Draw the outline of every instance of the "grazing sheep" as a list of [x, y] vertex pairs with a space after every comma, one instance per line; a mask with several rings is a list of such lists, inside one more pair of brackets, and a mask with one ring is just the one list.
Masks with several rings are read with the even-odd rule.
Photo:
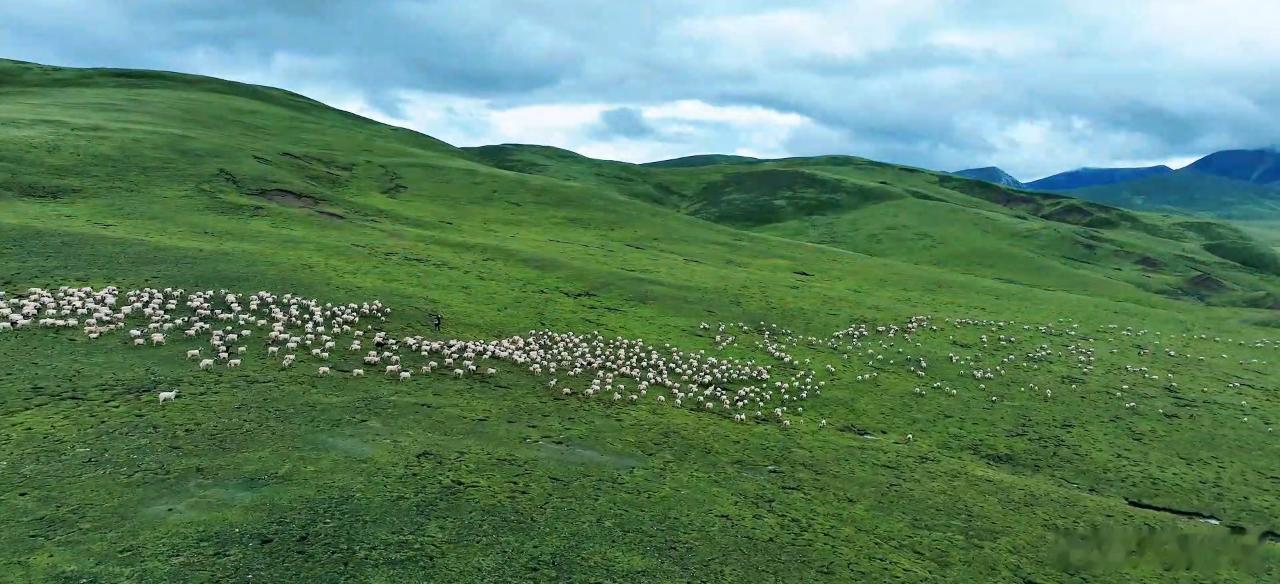
[[179, 390], [175, 390], [159, 392], [158, 394], [159, 402], [162, 403], [175, 400]]
[[324, 366], [320, 366], [317, 371], [318, 376], [329, 376], [331, 371], [330, 367]]
[[353, 369], [351, 373], [352, 377], [361, 377], [365, 375], [365, 373], [363, 369]]
[[[858, 324], [824, 338], [800, 335], [777, 325], [737, 323], [700, 324], [701, 330], [716, 330], [710, 351], [681, 351], [669, 345], [656, 346], [637, 339], [539, 330], [491, 341], [430, 339], [411, 335], [397, 338], [366, 323], [373, 319], [385, 320], [391, 310], [376, 302], [331, 305], [291, 294], [143, 289], [129, 290], [62, 287], [55, 290], [29, 289], [23, 297], [0, 296], [0, 331], [80, 329], [89, 340], [117, 332], [136, 345], [163, 345], [167, 331], [176, 330], [210, 344], [212, 356], [238, 367], [231, 353], [243, 355], [247, 348], [234, 344], [261, 329], [269, 356], [302, 346], [326, 363], [329, 350], [350, 340], [353, 351], [360, 351], [360, 339], [368, 335], [377, 349], [364, 358], [367, 364], [391, 363], [388, 374], [412, 374], [411, 366], [401, 370], [401, 353], [442, 360], [455, 376], [464, 377], [469, 373], [496, 374], [496, 368], [482, 365], [492, 358], [540, 375], [545, 371], [563, 395], [609, 395], [638, 404], [652, 390], [661, 404], [670, 396], [679, 408], [688, 399], [700, 410], [728, 410], [735, 421], [745, 421], [744, 407], [753, 409], [759, 417], [772, 410], [785, 428], [790, 425], [789, 415], [804, 414], [804, 405], [850, 366], [864, 360], [873, 371], [849, 373], [855, 381], [876, 382], [880, 370], [899, 367], [915, 378], [957, 375], [987, 391], [974, 397], [1008, 404], [997, 380], [1020, 369], [1030, 373], [1053, 361], [1085, 377], [1095, 370], [1095, 357], [1122, 354], [1104, 344], [1109, 340], [1133, 346], [1125, 337], [1145, 337], [1153, 347], [1141, 346], [1128, 354], [1147, 361], [1125, 366], [1115, 385], [1125, 393], [1155, 381], [1177, 392], [1171, 373], [1151, 371], [1159, 360], [1202, 360], [1218, 351], [1195, 356], [1196, 348], [1173, 347], [1173, 337], [1135, 328], [1089, 331], [1065, 318], [1044, 326], [1017, 323], [1025, 333], [1015, 334], [1012, 322], [968, 319], [946, 319], [946, 328], [972, 327], [978, 342], [943, 333], [939, 341], [951, 343], [952, 353], [928, 355], [915, 336], [942, 330], [923, 315], [881, 326]], [[750, 338], [772, 361], [772, 365], [715, 354], [715, 350], [749, 346]], [[962, 399], [960, 392], [948, 382], [921, 383], [915, 392], [923, 400], [940, 394]], [[1280, 348], [1280, 342], [1266, 338], [1255, 342], [1196, 334], [1195, 338], [1262, 349]], [[559, 387], [557, 376], [577, 377], [584, 374], [588, 377], [581, 392]], [[791, 354], [810, 350], [842, 355], [845, 368], [823, 363], [821, 353]], [[214, 362], [197, 349], [186, 351], [186, 357], [208, 370]], [[1043, 391], [1046, 398], [1054, 398], [1052, 390], [1025, 382], [1019, 391]], [[1241, 367], [1260, 362], [1251, 355], [1230, 355]], [[1135, 396], [1115, 392], [1139, 416]], [[1232, 393], [1243, 391], [1239, 381], [1225, 382]], [[1090, 385], [1069, 385], [1071, 394], [1081, 394]], [[439, 367], [433, 360], [420, 369], [424, 374]], [[955, 367], [938, 373], [937, 361]], [[288, 354], [282, 365], [293, 365], [297, 357]], [[825, 368], [824, 381], [815, 378]], [[980, 351], [955, 349], [974, 346]]]

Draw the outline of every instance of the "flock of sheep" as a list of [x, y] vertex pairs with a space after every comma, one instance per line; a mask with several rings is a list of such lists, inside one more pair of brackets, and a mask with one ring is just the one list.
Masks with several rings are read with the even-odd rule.
[[[714, 351], [742, 353], [745, 347], [760, 358], [734, 358], [597, 334], [560, 333], [543, 330], [492, 341], [442, 340], [415, 335], [398, 337], [373, 326], [386, 321], [392, 310], [379, 302], [332, 304], [290, 294], [147, 288], [125, 291], [115, 288], [62, 287], [54, 290], [32, 288], [11, 297], [0, 291], [0, 333], [30, 328], [79, 329], [92, 340], [120, 331], [132, 346], [182, 345], [186, 356], [199, 370], [240, 367], [247, 358], [261, 358], [289, 369], [308, 361], [317, 376], [378, 374], [401, 382], [436, 373], [460, 377], [497, 375], [500, 367], [526, 370], [558, 394], [631, 403], [648, 401], [721, 413], [740, 423], [753, 419], [773, 419], [785, 427], [804, 420], [804, 401], [817, 396], [841, 373], [849, 373], [854, 382], [879, 384], [882, 373], [906, 377], [914, 395], [958, 396], [962, 390], [997, 403], [1012, 387], [1006, 380], [1051, 364], [1072, 372], [1049, 383], [1023, 382], [1017, 392], [1038, 392], [1045, 399], [1084, 388], [1097, 368], [1099, 353], [1111, 354], [1111, 376], [1131, 380], [1106, 388], [1129, 409], [1139, 407], [1136, 386], [1178, 388], [1171, 368], [1160, 375], [1150, 368], [1156, 357], [1184, 363], [1229, 358], [1226, 353], [1197, 355], [1173, 348], [1160, 333], [1108, 324], [1089, 331], [1065, 318], [1048, 326], [989, 320], [947, 319], [939, 324], [924, 316], [914, 316], [900, 324], [854, 325], [823, 338], [800, 335], [776, 325], [737, 323], [700, 324], [701, 333], [714, 337]], [[1260, 351], [1280, 351], [1280, 341], [1262, 339], [1250, 342], [1183, 334], [1198, 341], [1237, 345]], [[944, 335], [947, 355], [920, 343], [925, 335]], [[1239, 359], [1239, 367], [1267, 367], [1266, 359]], [[177, 399], [177, 389], [159, 393], [160, 403]], [[1226, 390], [1241, 389], [1244, 378], [1224, 381]], [[949, 375], [932, 375], [939, 365], [947, 367]], [[1126, 357], [1135, 359], [1119, 368], [1113, 361]], [[814, 364], [814, 357], [830, 359], [827, 364]]]
[[[819, 394], [826, 381], [817, 379], [817, 370], [796, 367], [787, 373], [774, 372], [771, 365], [705, 355], [618, 337], [538, 331], [493, 341], [438, 340], [415, 336], [396, 337], [369, 324], [385, 321], [391, 310], [379, 302], [335, 305], [293, 295], [262, 292], [242, 295], [225, 290], [188, 291], [178, 288], [129, 290], [64, 287], [53, 290], [34, 288], [10, 298], [0, 292], [0, 332], [28, 328], [79, 329], [91, 340], [124, 330], [129, 343], [140, 346], [167, 346], [171, 341], [184, 340], [185, 356], [201, 370], [240, 367], [246, 358], [261, 356], [289, 369], [309, 359], [318, 377], [341, 373], [357, 378], [375, 372], [403, 382], [438, 371], [457, 377], [497, 375], [499, 363], [517, 367], [548, 379], [545, 384], [563, 395], [598, 396], [615, 401], [638, 402], [643, 399], [679, 406], [727, 412], [737, 421], [769, 416], [790, 427], [789, 412], [804, 412], [799, 402]], [[176, 400], [177, 389], [159, 393], [160, 402]], [[347, 368], [334, 364], [343, 358], [357, 359], [360, 365]], [[792, 357], [775, 349], [774, 356], [789, 364]]]

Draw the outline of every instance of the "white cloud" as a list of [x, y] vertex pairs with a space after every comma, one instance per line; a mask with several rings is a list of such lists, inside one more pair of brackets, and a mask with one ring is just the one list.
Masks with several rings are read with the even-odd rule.
[[925, 43], [945, 50], [961, 52], [977, 56], [989, 55], [1004, 58], [1025, 58], [1046, 54], [1054, 48], [1051, 40], [1030, 31], [1020, 30], [975, 28], [976, 29], [946, 29], [935, 32], [927, 36]]
[[813, 59], [855, 60], [895, 45], [907, 26], [934, 15], [935, 0], [853, 0], [844, 2], [825, 2], [814, 6], [758, 12], [692, 17], [678, 23], [666, 40], [673, 44], [692, 44], [693, 52], [714, 58], [724, 66], [750, 66], [757, 64]]
[[[940, 169], [996, 164], [1018, 176], [1033, 176], [1082, 165], [1175, 160], [1219, 149], [1273, 144], [1280, 140], [1280, 90], [1272, 70], [1280, 59], [1280, 3], [1273, 0], [664, 0], [604, 4], [593, 0], [426, 2], [399, 0], [330, 0], [323, 3], [228, 0], [211, 5], [158, 0], [119, 2], [56, 0], [35, 11], [24, 3], [0, 2], [0, 54], [63, 65], [142, 67], [195, 72], [284, 87], [382, 121], [404, 125], [461, 145], [511, 141], [545, 143], [624, 160], [645, 160], [692, 153], [735, 152], [773, 156], [838, 153]], [[599, 114], [629, 107], [633, 133], [601, 131]]]
[[[390, 116], [361, 99], [348, 96], [331, 96], [327, 103], [373, 119], [418, 130], [458, 146], [472, 146], [501, 143], [535, 143], [565, 148], [593, 157], [632, 162], [645, 162], [708, 152], [727, 152], [763, 157], [779, 157], [791, 154], [784, 145], [795, 130], [815, 124], [812, 120], [800, 115], [756, 106], [719, 106], [696, 100], [684, 100], [651, 104], [616, 103], [543, 104], [503, 106], [489, 100], [419, 92], [404, 92], [397, 96], [400, 116]], [[603, 138], [598, 130], [602, 113], [624, 107], [636, 110], [653, 129], [652, 136]]]

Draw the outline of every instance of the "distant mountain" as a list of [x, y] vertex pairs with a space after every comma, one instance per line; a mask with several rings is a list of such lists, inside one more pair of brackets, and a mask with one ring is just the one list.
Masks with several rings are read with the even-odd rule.
[[1024, 184], [998, 167], [992, 166], [986, 167], [967, 169], [954, 172], [950, 174], [989, 182], [994, 184], [1016, 188], [1025, 188]]
[[1257, 149], [1255, 150], [1227, 150], [1214, 153], [1204, 157], [1191, 164], [1186, 168], [1202, 173], [1258, 184], [1280, 184], [1280, 153], [1273, 149]]
[[1280, 217], [1280, 185], [1262, 185], [1206, 173], [1188, 167], [1173, 172], [1131, 181], [1072, 190], [1070, 195], [1096, 202], [1138, 210], [1180, 213], [1194, 213], [1232, 219], [1259, 219]]
[[1067, 190], [1112, 184], [1166, 174], [1173, 172], [1170, 167], [1163, 165], [1149, 167], [1131, 168], [1097, 168], [1087, 167], [1061, 173], [1024, 184], [1026, 188], [1037, 190]]

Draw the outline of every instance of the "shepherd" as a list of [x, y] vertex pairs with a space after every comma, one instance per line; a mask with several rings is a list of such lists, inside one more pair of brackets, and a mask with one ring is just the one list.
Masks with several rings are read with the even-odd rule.
[[437, 333], [441, 331], [443, 319], [441, 314], [432, 314], [432, 322], [434, 329]]

